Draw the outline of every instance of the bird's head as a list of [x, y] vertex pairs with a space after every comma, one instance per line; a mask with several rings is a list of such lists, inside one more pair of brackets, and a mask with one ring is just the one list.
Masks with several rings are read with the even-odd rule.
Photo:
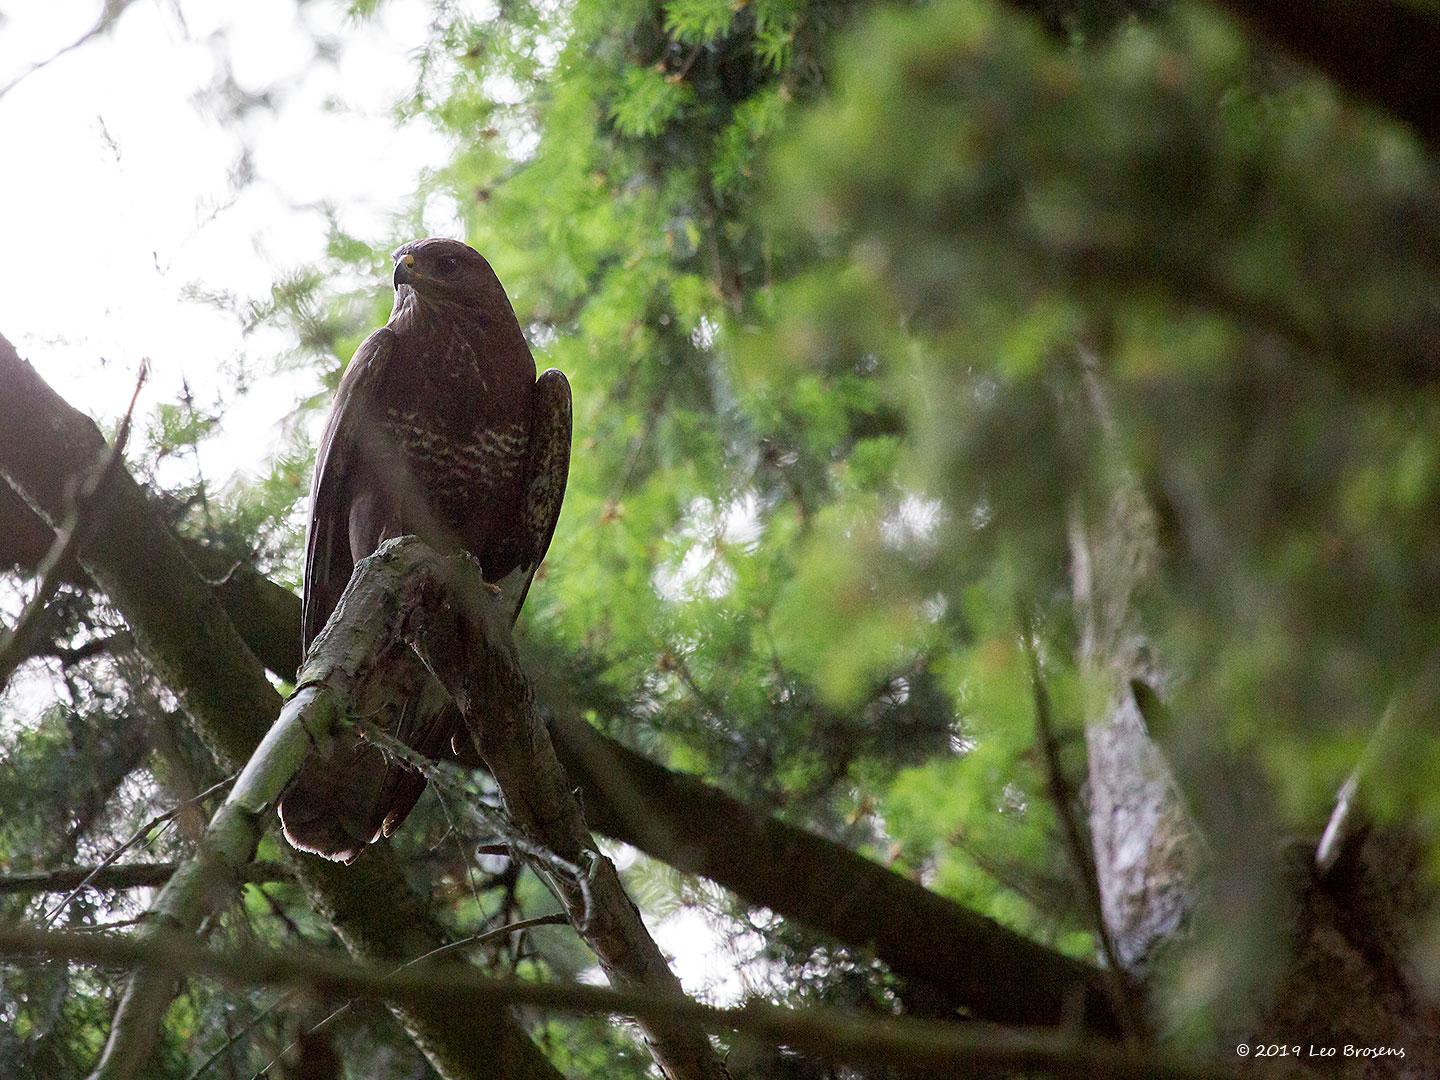
[[484, 308], [504, 298], [504, 293], [490, 264], [475, 250], [462, 242], [445, 238], [434, 237], [406, 243], [393, 253], [395, 264], [393, 280], [397, 293], [406, 285], [426, 304], [448, 307]]

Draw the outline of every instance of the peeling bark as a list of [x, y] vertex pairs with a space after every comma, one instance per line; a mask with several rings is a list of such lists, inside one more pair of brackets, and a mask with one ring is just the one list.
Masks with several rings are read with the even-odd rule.
[[[1154, 515], [1127, 466], [1117, 460], [1112, 465], [1110, 490], [1100, 506], [1077, 510], [1072, 518], [1069, 541], [1073, 603], [1079, 632], [1078, 663], [1088, 687], [1086, 734], [1090, 834], [1105, 923], [1121, 965], [1133, 973], [1144, 972], [1158, 948], [1179, 932], [1194, 904], [1193, 877], [1198, 862], [1197, 837], [1168, 764], [1151, 738], [1130, 685], [1136, 680], [1160, 684], [1135, 607], [1137, 597], [1158, 571], [1158, 543]], [[1082, 373], [1094, 420], [1106, 448], [1114, 448], [1113, 426], [1096, 372]]]

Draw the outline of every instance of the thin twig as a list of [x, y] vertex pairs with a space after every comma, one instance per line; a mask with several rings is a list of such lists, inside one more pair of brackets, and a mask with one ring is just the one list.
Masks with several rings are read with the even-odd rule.
[[455, 942], [445, 944], [405, 963], [395, 970], [398, 971], [424, 960], [440, 956], [452, 951], [483, 944], [516, 933], [522, 932], [535, 927], [550, 925], [567, 925], [569, 921], [568, 916], [561, 911], [522, 920], [473, 935]]
[[[237, 1032], [227, 1034], [225, 1041], [202, 1063], [189, 1076], [186, 1080], [197, 1080], [206, 1072], [235, 1044], [246, 1037], [267, 1018], [296, 995], [296, 991], [292, 990], [280, 994], [268, 1005], [257, 1013]], [[273, 1061], [256, 1075], [265, 1075]], [[288, 1045], [281, 1057], [290, 1049]]]
[[99, 873], [114, 863], [123, 853], [136, 845], [154, 829], [173, 820], [179, 813], [199, 803], [233, 783], [238, 773], [213, 785], [197, 795], [178, 804], [153, 818], [136, 831], [123, 843], [112, 851], [50, 912], [42, 919], [42, 926], [49, 927], [54, 920]]
[[104, 490], [117, 470], [130, 434], [133, 412], [140, 392], [148, 376], [148, 362], [141, 362], [131, 400], [118, 428], [115, 440], [75, 491], [72, 508], [66, 522], [58, 531], [50, 549], [37, 568], [37, 585], [35, 594], [24, 607], [11, 631], [0, 631], [0, 691], [6, 685], [16, 669], [31, 655], [31, 649], [43, 625], [48, 606], [62, 583], [71, 557], [90, 539], [102, 516], [97, 511], [103, 500]]
[[266, 903], [274, 917], [298, 940], [304, 941], [304, 936], [299, 927], [285, 910], [279, 900], [265, 889], [261, 883], [255, 883], [255, 890]]
[[5, 85], [0, 87], [0, 98], [10, 92], [22, 82], [61, 58], [92, 40], [110, 31], [120, 16], [133, 0], [105, 0], [96, 22], [76, 39], [63, 46], [45, 59], [35, 62]]
[[[583, 867], [560, 856], [526, 836], [505, 813], [474, 797], [466, 775], [457, 767], [447, 762], [432, 761], [367, 720], [357, 720], [356, 729], [362, 737], [424, 775], [440, 796], [447, 792], [459, 798], [464, 806], [487, 828], [502, 837], [509, 853], [526, 855], [559, 871], [575, 882], [583, 900], [583, 916], [577, 928], [583, 933], [588, 926], [594, 906], [591, 888], [594, 872], [594, 865]], [[491, 845], [486, 845], [490, 853], [496, 853]]]
[[1045, 768], [1047, 793], [1055, 807], [1072, 870], [1083, 895], [1087, 914], [1106, 960], [1105, 979], [1126, 1039], [1134, 1040], [1142, 1033], [1143, 1027], [1112, 937], [1105, 922], [1097, 870], [1081, 825], [1074, 811], [1075, 793], [1063, 769], [1049, 695], [1045, 685], [1029, 610], [1022, 603], [1020, 611], [1022, 646], [1028, 662], [1039, 747]]
[[443, 791], [440, 787], [435, 787], [436, 796], [447, 824], [446, 835], [453, 838], [454, 847], [466, 877], [466, 882], [477, 908], [481, 905], [479, 888], [476, 881], [474, 861], [467, 857], [464, 843]]
[[[413, 965], [461, 948], [480, 944], [541, 925], [565, 925], [570, 921], [564, 913], [554, 913], [516, 922], [437, 947], [398, 966], [390, 972], [391, 976]], [[307, 1033], [315, 1034], [349, 1009], [357, 999], [351, 998], [312, 1026]], [[298, 1043], [298, 1037], [288, 1044], [255, 1075], [263, 1076]], [[224, 1045], [188, 1080], [194, 1080], [215, 1061], [229, 1044]], [[264, 1012], [269, 1013], [293, 996], [295, 992], [291, 991], [277, 999]]]

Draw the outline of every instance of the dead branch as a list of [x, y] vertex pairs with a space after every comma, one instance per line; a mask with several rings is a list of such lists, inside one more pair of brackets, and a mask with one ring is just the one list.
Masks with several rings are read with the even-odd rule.
[[[1120, 1030], [1101, 971], [1029, 939], [841, 845], [757, 811], [701, 779], [665, 768], [603, 734], [565, 707], [555, 707], [549, 719], [550, 734], [566, 772], [579, 788], [589, 825], [680, 870], [705, 876], [747, 900], [849, 945], [873, 953], [899, 975], [921, 981], [970, 1015], [999, 1022], [1040, 1025], [1061, 1023], [1078, 1011], [1087, 1028], [1112, 1035]], [[229, 574], [219, 596], [247, 642], [278, 676], [299, 665], [300, 598], [245, 566]], [[214, 559], [214, 553], [198, 548], [189, 557]]]
[[0, 87], [0, 98], [10, 92], [22, 82], [61, 58], [91, 41], [110, 32], [120, 17], [133, 0], [104, 0], [95, 23], [75, 39], [60, 48], [49, 56], [33, 63], [9, 82]]
[[251, 949], [221, 952], [200, 947], [190, 936], [167, 935], [149, 940], [109, 935], [45, 932], [31, 928], [0, 925], [0, 955], [38, 954], [54, 959], [111, 966], [161, 965], [178, 974], [208, 977], [239, 987], [301, 988], [317, 995], [392, 1002], [412, 1008], [446, 1007], [477, 1015], [511, 1006], [529, 1006], [566, 1013], [635, 1016], [653, 1026], [690, 1025], [712, 1031], [734, 1031], [837, 1062], [893, 1067], [926, 1076], [985, 1076], [1056, 1072], [1128, 1080], [1235, 1080], [1240, 1074], [1233, 1064], [1184, 1062], [1156, 1052], [1087, 1037], [1073, 1030], [1007, 1028], [978, 1022], [966, 1025], [854, 1013], [825, 1006], [792, 1010], [756, 1000], [738, 1008], [719, 1008], [646, 989], [612, 989], [586, 985], [486, 977], [474, 969], [426, 963], [393, 973], [326, 953]]
[[1353, 836], [1354, 830], [1351, 817], [1360, 783], [1379, 756], [1380, 750], [1390, 732], [1394, 710], [1387, 710], [1381, 717], [1357, 763], [1337, 792], [1336, 803], [1317, 847], [1314, 860], [1317, 871], [1322, 877], [1333, 869], [1346, 842]]

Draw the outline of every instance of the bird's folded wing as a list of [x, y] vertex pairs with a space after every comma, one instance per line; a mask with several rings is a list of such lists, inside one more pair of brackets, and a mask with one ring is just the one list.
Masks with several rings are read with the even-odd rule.
[[557, 369], [550, 369], [539, 375], [533, 392], [524, 496], [521, 519], [526, 550], [521, 563], [525, 573], [525, 580], [512, 613], [512, 621], [518, 616], [536, 569], [546, 554], [561, 512], [568, 475], [572, 434], [572, 407], [570, 387], [564, 374]]
[[367, 337], [356, 352], [339, 385], [335, 401], [320, 442], [312, 484], [305, 559], [302, 644], [306, 650], [329, 619], [354, 570], [349, 533], [350, 486], [364, 449], [357, 440], [369, 434], [378, 437], [373, 421], [377, 395], [391, 354], [395, 348], [395, 333], [382, 327]]

